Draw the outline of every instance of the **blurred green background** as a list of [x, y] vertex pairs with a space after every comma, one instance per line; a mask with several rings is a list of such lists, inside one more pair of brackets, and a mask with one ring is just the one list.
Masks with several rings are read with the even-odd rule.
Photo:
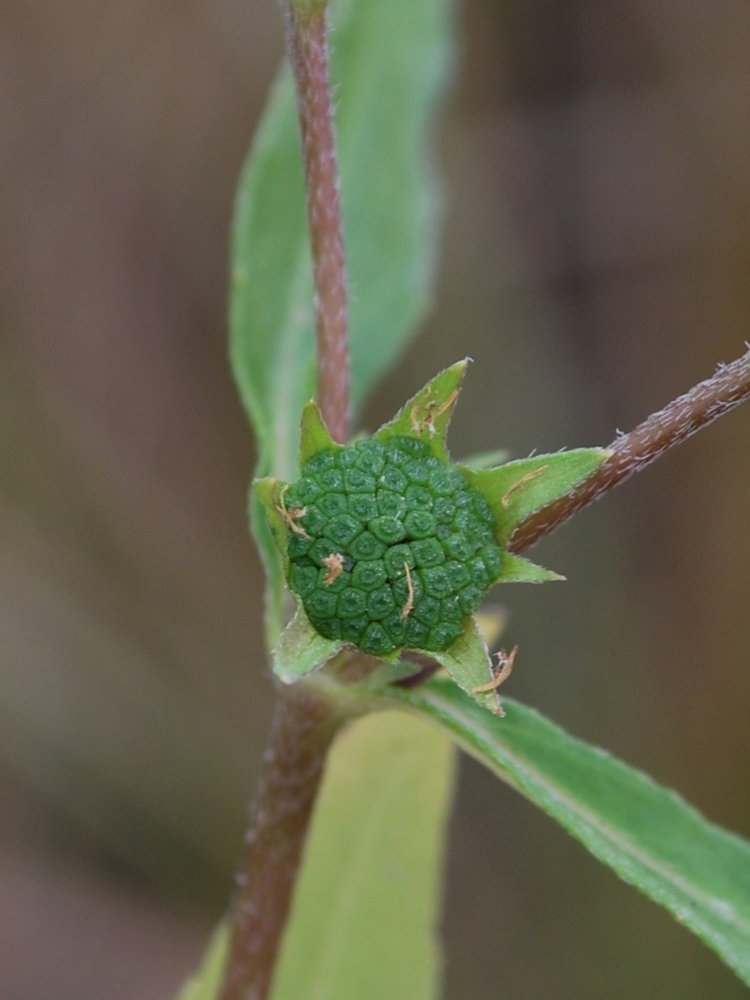
[[[282, 49], [280, 13], [272, 0], [4, 1], [0, 62], [0, 1000], [166, 1000], [195, 961], [228, 896], [273, 700], [260, 633], [261, 573], [245, 527], [245, 497], [254, 454], [226, 364], [225, 315], [228, 231], [235, 180]], [[461, 72], [438, 140], [446, 202], [442, 275], [431, 321], [367, 409], [365, 425], [374, 428], [438, 369], [466, 354], [474, 358], [451, 435], [454, 456], [506, 445], [515, 454], [606, 442], [742, 351], [750, 329], [750, 8], [744, 0], [556, 0], [464, 0]], [[508, 692], [679, 790], [716, 821], [750, 837], [750, 407], [697, 437], [540, 546], [538, 560], [568, 576], [568, 584], [501, 591], [512, 617], [506, 640], [521, 647]], [[548, 819], [473, 763], [464, 763], [453, 824], [444, 929], [447, 947], [446, 1000], [636, 1000], [732, 1000], [746, 991], [699, 942], [590, 858]]]

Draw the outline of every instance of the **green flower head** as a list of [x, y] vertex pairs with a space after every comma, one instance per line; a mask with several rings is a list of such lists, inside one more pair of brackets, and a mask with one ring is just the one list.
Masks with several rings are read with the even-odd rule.
[[326, 638], [346, 640], [368, 654], [383, 655], [404, 647], [433, 651], [446, 650], [462, 633], [466, 617], [477, 610], [485, 592], [499, 578], [502, 562], [501, 550], [495, 540], [496, 522], [488, 503], [460, 471], [431, 454], [428, 443], [415, 436], [393, 436], [385, 444], [374, 438], [340, 450], [322, 449], [305, 463], [301, 479], [286, 492], [283, 500], [290, 531], [288, 546], [290, 588], [301, 600], [313, 627]]
[[370, 438], [345, 446], [332, 442], [315, 403], [309, 403], [302, 414], [299, 480], [289, 485], [272, 477], [256, 482], [255, 489], [266, 510], [282, 558], [288, 586], [300, 605], [295, 619], [284, 634], [275, 653], [277, 673], [285, 680], [295, 679], [345, 645], [393, 662], [403, 649], [426, 653], [448, 668], [460, 685], [489, 707], [500, 710], [495, 694], [477, 693], [493, 676], [491, 663], [472, 618], [488, 589], [497, 582], [539, 582], [562, 578], [505, 551], [514, 527], [533, 512], [574, 487], [600, 463], [607, 453], [596, 449], [561, 453], [485, 468], [481, 458], [460, 465], [451, 464], [444, 440], [466, 365], [463, 361], [440, 374]]

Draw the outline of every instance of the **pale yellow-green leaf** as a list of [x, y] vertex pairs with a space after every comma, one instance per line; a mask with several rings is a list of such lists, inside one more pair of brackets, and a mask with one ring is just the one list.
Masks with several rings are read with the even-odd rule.
[[190, 978], [178, 995], [176, 1000], [216, 1000], [222, 983], [222, 979], [228, 954], [230, 935], [230, 927], [223, 921], [215, 930], [210, 940], [201, 964], [195, 975]]
[[352, 724], [337, 740], [328, 761], [322, 791], [316, 807], [271, 1000], [437, 1000], [441, 976], [441, 961], [437, 936], [445, 831], [453, 789], [455, 752], [450, 741], [430, 724], [401, 712], [376, 712]]

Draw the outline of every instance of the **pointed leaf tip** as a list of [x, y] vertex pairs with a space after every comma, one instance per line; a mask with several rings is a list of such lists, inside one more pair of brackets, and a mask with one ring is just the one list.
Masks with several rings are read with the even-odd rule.
[[315, 630], [303, 608], [298, 606], [296, 613], [281, 635], [275, 648], [272, 652], [272, 661], [274, 673], [285, 683], [293, 683], [328, 661], [345, 645], [338, 640], [326, 639]]
[[496, 715], [502, 715], [502, 709], [497, 690], [486, 693], [476, 691], [493, 680], [492, 663], [488, 648], [473, 617], [467, 620], [462, 634], [447, 650], [429, 652], [430, 656], [444, 667], [458, 686], [471, 698], [480, 705]]
[[315, 400], [310, 400], [303, 408], [300, 425], [300, 466], [303, 467], [308, 460], [322, 450], [341, 450], [343, 446], [333, 441], [330, 435], [319, 408]]
[[668, 911], [707, 943], [745, 983], [750, 986], [750, 843], [706, 820], [674, 793], [601, 750], [575, 739], [533, 710], [509, 699], [504, 702], [508, 715], [502, 723], [479, 708], [450, 682], [437, 679], [410, 691], [392, 686], [387, 692], [389, 699], [400, 701], [436, 722], [467, 751], [555, 819], [604, 864]]
[[395, 436], [418, 437], [429, 445], [434, 455], [444, 461], [449, 461], [445, 440], [448, 427], [468, 363], [472, 359], [466, 358], [446, 369], [429, 382], [403, 406], [392, 420], [380, 428], [373, 437], [383, 442]]
[[555, 572], [539, 566], [528, 560], [504, 551], [500, 576], [495, 582], [500, 583], [538, 583], [565, 581], [565, 577]]

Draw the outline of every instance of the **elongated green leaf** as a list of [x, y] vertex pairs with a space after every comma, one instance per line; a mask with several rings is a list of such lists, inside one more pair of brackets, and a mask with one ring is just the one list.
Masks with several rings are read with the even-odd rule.
[[219, 993], [228, 952], [230, 933], [229, 925], [221, 923], [217, 928], [212, 936], [201, 965], [194, 977], [189, 980], [178, 995], [177, 1000], [215, 1000]]
[[433, 453], [445, 461], [449, 461], [445, 441], [446, 434], [468, 362], [464, 359], [445, 370], [431, 380], [401, 408], [394, 418], [378, 430], [373, 437], [383, 442], [395, 436], [418, 436], [430, 445]]
[[437, 101], [442, 95], [452, 60], [452, 0], [338, 0], [338, 29], [333, 35], [333, 76], [336, 87], [338, 132], [341, 160], [345, 234], [351, 302], [352, 404], [355, 412], [401, 351], [430, 306], [435, 273], [439, 201], [429, 155], [429, 130]]
[[343, 646], [340, 641], [326, 639], [314, 629], [302, 607], [298, 606], [296, 613], [281, 635], [272, 653], [273, 671], [283, 682], [290, 683], [295, 681], [330, 659]]
[[619, 876], [662, 905], [713, 949], [750, 986], [750, 843], [710, 823], [674, 793], [658, 786], [652, 779], [612, 758], [604, 751], [578, 741], [529, 708], [504, 698], [506, 717], [501, 720], [484, 711], [449, 682], [436, 680], [415, 692], [391, 689], [390, 697], [398, 699], [432, 719], [455, 738], [462, 747], [547, 812]]
[[[356, 408], [400, 350], [428, 304], [432, 279], [436, 201], [427, 160], [426, 130], [445, 78], [449, 51], [449, 3], [445, 0], [380, 0], [343, 0], [333, 6], [332, 75], [337, 97], [336, 117], [345, 220], [347, 267], [352, 293], [351, 316], [352, 396]], [[312, 394], [313, 300], [298, 131], [292, 79], [286, 66], [276, 83], [240, 183], [234, 227], [232, 290], [230, 304], [231, 360], [241, 396], [251, 418], [270, 471], [288, 480], [296, 470], [297, 426], [302, 407]]]
[[[342, 181], [347, 269], [351, 291], [351, 391], [355, 411], [395, 358], [428, 306], [433, 275], [437, 200], [428, 165], [427, 129], [449, 65], [450, 0], [342, 0], [333, 6], [332, 73], [337, 99], [337, 134]], [[273, 474], [289, 483], [297, 477], [300, 411], [315, 391], [312, 279], [293, 83], [286, 67], [277, 80], [239, 184], [233, 234], [230, 309], [230, 357], [239, 392], [257, 435], [259, 477]], [[267, 572], [269, 642], [278, 637], [283, 617], [284, 575], [260, 503], [251, 496], [251, 519]]]
[[501, 545], [507, 542], [518, 523], [536, 511], [569, 492], [591, 475], [611, 453], [605, 449], [579, 449], [510, 462], [497, 468], [474, 471], [468, 468], [463, 470], [471, 485], [482, 493], [490, 505], [498, 523], [497, 539]]
[[440, 961], [436, 933], [439, 908], [445, 830], [453, 787], [454, 752], [450, 741], [427, 723], [399, 712], [378, 712], [357, 721], [337, 740], [328, 761], [322, 790], [316, 808], [272, 993], [273, 1000], [435, 1000], [439, 989]]
[[292, 79], [286, 69], [276, 82], [240, 182], [234, 217], [232, 279], [230, 302], [230, 358], [240, 394], [255, 430], [261, 474], [275, 472], [280, 479], [293, 480], [297, 463], [297, 429], [303, 404], [314, 394], [312, 359], [312, 281], [305, 220], [304, 189]]

